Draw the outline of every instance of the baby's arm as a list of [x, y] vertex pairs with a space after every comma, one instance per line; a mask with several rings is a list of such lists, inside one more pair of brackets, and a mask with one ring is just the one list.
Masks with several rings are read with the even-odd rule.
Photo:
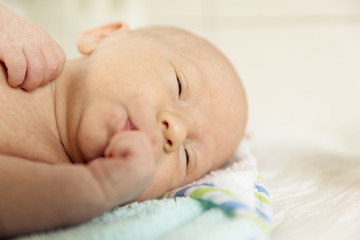
[[[116, 140], [125, 144], [109, 146], [108, 154], [112, 153], [110, 158], [103, 158], [95, 159], [87, 165], [79, 164], [63, 164], [55, 165], [30, 161], [14, 157], [0, 156], [0, 238], [76, 224], [86, 221], [115, 206], [123, 204], [133, 199], [142, 192], [150, 184], [154, 168], [154, 161], [149, 157], [150, 143], [142, 138], [130, 133]], [[125, 138], [134, 143], [140, 144], [142, 151], [137, 151], [132, 144], [126, 144]], [[138, 150], [139, 145], [135, 145]]]
[[18, 15], [0, 4], [0, 60], [6, 65], [8, 76], [8, 84], [13, 87], [20, 87], [27, 90], [32, 90], [47, 83], [57, 77], [61, 72], [65, 62], [65, 55], [62, 49], [50, 36], [46, 31], [32, 22]]

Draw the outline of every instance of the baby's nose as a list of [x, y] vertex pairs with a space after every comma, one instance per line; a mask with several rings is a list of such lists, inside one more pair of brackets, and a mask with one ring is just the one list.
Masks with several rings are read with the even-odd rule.
[[186, 138], [188, 129], [184, 121], [170, 112], [166, 111], [160, 111], [158, 114], [157, 119], [159, 123], [160, 123], [162, 127], [162, 131], [164, 139], [164, 145], [163, 147], [164, 151], [168, 153], [174, 151], [183, 143]]

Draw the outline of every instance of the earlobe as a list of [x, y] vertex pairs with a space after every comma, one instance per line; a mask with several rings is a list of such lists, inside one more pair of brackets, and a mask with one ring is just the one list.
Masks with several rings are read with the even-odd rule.
[[128, 33], [129, 32], [129, 28], [127, 24], [119, 22], [115, 22], [117, 23], [111, 23], [95, 28], [88, 30], [85, 31], [80, 34], [77, 41], [77, 46], [78, 50], [81, 54], [88, 55], [92, 53], [98, 44], [108, 37], [117, 36]]

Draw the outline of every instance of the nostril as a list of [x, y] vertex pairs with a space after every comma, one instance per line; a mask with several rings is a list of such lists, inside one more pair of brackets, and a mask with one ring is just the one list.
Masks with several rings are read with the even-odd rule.
[[172, 145], [173, 144], [171, 140], [167, 140], [168, 145], [171, 147]]
[[169, 125], [167, 121], [162, 121], [162, 123], [165, 127], [167, 130], [169, 127]]

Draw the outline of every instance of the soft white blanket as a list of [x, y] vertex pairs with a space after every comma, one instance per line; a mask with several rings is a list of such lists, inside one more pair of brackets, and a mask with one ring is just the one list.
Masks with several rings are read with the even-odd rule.
[[259, 169], [271, 192], [273, 209], [273, 231], [274, 239], [281, 240], [301, 240], [305, 239], [312, 240], [330, 240], [359, 239], [360, 233], [359, 222], [360, 210], [360, 137], [352, 137], [359, 140], [350, 144], [340, 137], [312, 130], [281, 128], [275, 128], [253, 132], [252, 137], [252, 144], [254, 152], [258, 160]]

